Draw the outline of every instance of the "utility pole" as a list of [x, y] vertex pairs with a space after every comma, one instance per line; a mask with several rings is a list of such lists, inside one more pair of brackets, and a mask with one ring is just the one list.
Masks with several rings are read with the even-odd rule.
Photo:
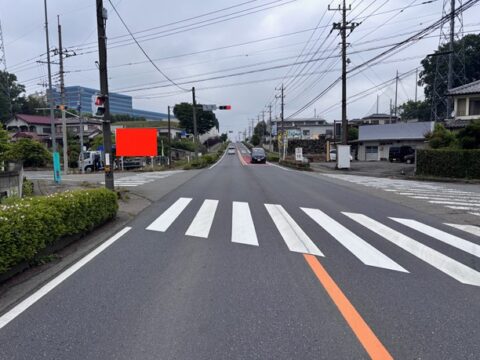
[[105, 163], [104, 170], [105, 168], [105, 185], [107, 189], [114, 190], [113, 158], [111, 158], [112, 144], [111, 137], [110, 114], [108, 83], [107, 62], [106, 35], [106, 31], [105, 29], [107, 17], [107, 11], [103, 6], [103, 0], [96, 0], [97, 29], [98, 37], [99, 61], [100, 83], [100, 93], [105, 96], [105, 101], [104, 108], [105, 108], [102, 128], [104, 141]]
[[348, 142], [348, 131], [347, 108], [347, 44], [346, 40], [347, 34], [347, 30], [353, 31], [359, 24], [354, 22], [347, 22], [346, 18], [346, 14], [347, 10], [351, 10], [351, 4], [347, 9], [346, 4], [346, 0], [343, 0], [343, 8], [340, 4], [337, 9], [331, 9], [329, 5], [328, 10], [335, 11], [342, 11], [342, 22], [333, 24], [333, 30], [340, 30], [342, 41], [341, 45], [342, 47], [342, 144], [347, 146]]
[[417, 102], [418, 84], [418, 68], [416, 68], [415, 75], [415, 102]]
[[50, 59], [50, 51], [49, 38], [48, 23], [47, 4], [47, 0], [44, 0], [45, 18], [46, 45], [47, 49], [47, 57], [48, 79], [48, 94], [47, 99], [49, 104], [50, 112], [50, 119], [52, 143], [52, 149], [54, 154], [56, 153], [57, 149], [55, 136], [56, 134], [55, 124], [54, 109], [54, 103], [53, 94], [52, 81]]
[[60, 21], [60, 17], [61, 16], [57, 15], [58, 27], [58, 32], [59, 54], [60, 76], [60, 81], [61, 103], [62, 125], [62, 132], [63, 152], [64, 174], [68, 174], [68, 148], [67, 129], [65, 109], [65, 105], [66, 101], [65, 97], [64, 76], [63, 58], [62, 37], [62, 33]]
[[376, 114], [380, 113], [379, 112], [379, 96], [377, 93], [376, 111]]
[[392, 109], [393, 111], [392, 106], [392, 99], [390, 99], [390, 107], [389, 111], [390, 109], [389, 113], [390, 119], [389, 123], [391, 124], [392, 122]]
[[81, 102], [82, 89], [80, 89], [78, 95], [77, 112], [78, 110], [79, 116], [79, 122], [80, 130], [79, 128], [80, 144], [80, 161], [81, 171], [83, 175], [85, 173], [84, 164], [84, 149], [83, 151], [84, 146], [84, 142], [83, 135], [84, 137], [83, 129], [82, 108], [82, 100]]
[[269, 104], [269, 127], [270, 131], [269, 132], [269, 150], [272, 151], [271, 144], [272, 146], [272, 104]]
[[[456, 0], [451, 0], [450, 24], [449, 45], [448, 64], [447, 87], [447, 93], [453, 86], [453, 74], [454, 50], [453, 43], [454, 45], [455, 22], [455, 4]], [[446, 102], [446, 117], [447, 119], [451, 117], [452, 109], [452, 102], [453, 98], [451, 96], [447, 96]]]
[[[281, 93], [280, 96], [276, 96], [276, 99], [280, 97], [281, 101], [281, 112], [280, 116], [281, 122], [281, 139], [282, 149], [280, 154], [281, 154], [283, 160], [285, 160], [286, 155], [285, 138], [286, 138], [284, 132], [284, 96], [284, 85], [283, 82], [280, 89]], [[280, 149], [279, 147], [279, 151], [280, 153]], [[277, 131], [278, 133], [278, 128]]]
[[171, 163], [172, 159], [171, 154], [171, 123], [170, 110], [170, 106], [168, 106], [168, 144], [169, 148], [168, 155], [168, 163], [170, 169], [171, 167]]
[[395, 93], [395, 101], [394, 114], [396, 120], [397, 114], [397, 108], [398, 90], [398, 80], [399, 82], [398, 69], [396, 72]]
[[195, 93], [195, 87], [192, 87], [192, 104], [193, 108], [192, 112], [193, 116], [194, 139], [195, 157], [196, 160], [198, 157], [197, 135], [197, 109]]

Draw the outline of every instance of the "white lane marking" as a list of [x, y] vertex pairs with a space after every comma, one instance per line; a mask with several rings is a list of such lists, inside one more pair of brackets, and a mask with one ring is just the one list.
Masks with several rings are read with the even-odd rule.
[[457, 229], [461, 230], [480, 237], [480, 227], [472, 225], [454, 224], [448, 223], [444, 223], [444, 224]]
[[408, 196], [408, 197], [416, 199], [428, 200], [443, 201], [455, 201], [453, 200], [460, 201], [465, 201], [473, 203], [479, 203], [480, 205], [480, 197], [479, 199], [468, 197], [463, 197], [444, 195], [442, 193], [441, 197], [429, 196]]
[[345, 227], [318, 209], [305, 208], [301, 208], [304, 212], [346, 248], [364, 264], [381, 268], [409, 273], [408, 271], [391, 259], [362, 239]]
[[267, 162], [267, 164], [268, 164], [275, 167], [279, 168], [286, 171], [294, 171], [294, 170], [286, 168], [270, 162]]
[[480, 210], [476, 207], [468, 206], [460, 206], [446, 205], [447, 208], [450, 208], [456, 210], [463, 210], [476, 211]]
[[239, 243], [257, 246], [259, 246], [254, 224], [248, 203], [244, 202], [233, 202], [232, 207], [232, 236], [231, 241], [235, 243]]
[[6, 313], [0, 317], [0, 330], [35, 303], [68, 278], [111, 245], [129, 231], [132, 227], [125, 227], [106, 241], [96, 248], [73, 265], [43, 286]]
[[308, 236], [290, 216], [281, 205], [269, 204], [264, 204], [267, 210], [277, 228], [288, 247], [290, 251], [315, 255], [320, 256], [325, 256], [316, 246]]
[[480, 213], [473, 212], [469, 212], [469, 214], [476, 215], [476, 216], [480, 216]]
[[146, 229], [148, 230], [165, 232], [169, 227], [183, 211], [187, 206], [191, 202], [192, 198], [184, 198], [180, 198], [173, 204], [161, 215], [149, 225]]
[[198, 237], [207, 238], [214, 219], [214, 217], [218, 204], [218, 200], [214, 200], [207, 199], [203, 203], [195, 217], [189, 227], [185, 234], [185, 235]]
[[343, 212], [343, 214], [374, 232], [396, 245], [434, 267], [462, 283], [471, 285], [480, 286], [480, 273], [469, 267], [405, 235], [378, 222], [362, 214]]
[[209, 170], [213, 168], [222, 161], [226, 154], [227, 154], [228, 150], [227, 148], [224, 152], [224, 153], [220, 159], [210, 167], [209, 166]]
[[452, 205], [469, 206], [476, 207], [480, 207], [480, 203], [472, 202], [462, 202], [446, 201], [442, 201], [430, 200], [429, 203], [435, 204]]
[[415, 230], [425, 234], [436, 239], [452, 246], [476, 256], [480, 258], [480, 245], [475, 244], [469, 241], [440, 230], [430, 226], [411, 219], [406, 219], [390, 217], [391, 219]]

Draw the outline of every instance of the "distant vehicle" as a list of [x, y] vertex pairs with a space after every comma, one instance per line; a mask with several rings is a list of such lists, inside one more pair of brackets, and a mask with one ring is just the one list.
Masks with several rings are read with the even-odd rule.
[[407, 155], [404, 157], [404, 161], [408, 164], [413, 164], [415, 161], [415, 155], [414, 153], [412, 154]]
[[[406, 162], [405, 156], [414, 154], [416, 150], [409, 146], [401, 146], [399, 147], [390, 147], [389, 152], [389, 161], [391, 162], [395, 161]], [[411, 158], [408, 159], [411, 161]]]
[[251, 155], [251, 163], [266, 163], [266, 154], [264, 149], [262, 148], [252, 148]]
[[[329, 155], [330, 153], [330, 160], [332, 161], [336, 161], [337, 159], [337, 150], [335, 149], [331, 149]], [[353, 158], [351, 154], [350, 157], [350, 161], [353, 161]]]
[[[102, 152], [100, 151], [84, 151], [83, 154], [83, 170], [86, 172], [91, 172], [103, 169], [104, 164], [103, 163]], [[82, 170], [81, 154], [80, 156], [79, 154], [79, 159], [78, 163], [79, 165], [79, 169]]]
[[229, 147], [227, 153], [230, 155], [237, 153], [236, 152], [234, 147]]

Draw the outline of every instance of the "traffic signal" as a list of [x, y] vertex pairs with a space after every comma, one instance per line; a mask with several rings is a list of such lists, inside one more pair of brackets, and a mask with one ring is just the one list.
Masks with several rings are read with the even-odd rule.
[[94, 112], [94, 116], [99, 117], [103, 117], [105, 113], [105, 109], [106, 97], [105, 95], [97, 95], [95, 96], [94, 107], [95, 111]]
[[62, 110], [67, 110], [68, 108], [68, 106], [64, 105], [56, 105], [56, 109], [59, 110], [64, 111]]
[[231, 110], [231, 105], [222, 105], [217, 108], [220, 110]]

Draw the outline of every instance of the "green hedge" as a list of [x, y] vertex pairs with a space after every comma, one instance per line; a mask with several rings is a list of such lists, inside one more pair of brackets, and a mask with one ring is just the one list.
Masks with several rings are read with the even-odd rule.
[[269, 152], [267, 154], [267, 161], [272, 162], [279, 162], [280, 158], [278, 154], [279, 153]]
[[300, 170], [305, 170], [309, 171], [310, 169], [310, 164], [308, 163], [298, 162], [294, 160], [286, 159], [284, 160], [280, 160], [279, 163], [281, 165], [292, 168]]
[[456, 178], [467, 178], [480, 179], [480, 150], [439, 149], [430, 149], [428, 150], [417, 150], [417, 158], [416, 175]]
[[71, 191], [47, 196], [22, 199], [8, 205], [0, 205], [0, 273], [5, 272], [19, 263], [33, 260], [40, 250], [64, 237], [86, 233], [115, 216], [118, 209], [117, 197], [116, 193], [103, 189], [95, 189], [91, 190]]

